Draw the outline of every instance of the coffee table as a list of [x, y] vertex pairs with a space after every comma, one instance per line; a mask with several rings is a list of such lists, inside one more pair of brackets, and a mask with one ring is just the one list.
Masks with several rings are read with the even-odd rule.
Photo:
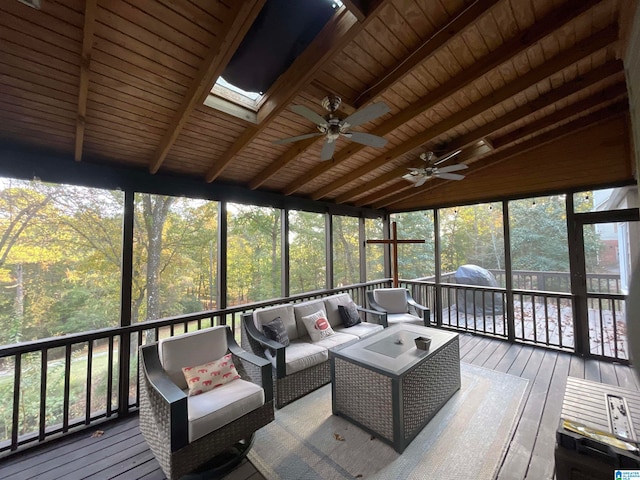
[[[392, 326], [356, 342], [330, 350], [332, 385], [332, 413], [341, 416], [385, 442], [401, 453], [436, 413], [461, 386], [458, 334], [437, 329], [406, 324]], [[413, 340], [419, 336], [431, 338], [430, 350], [426, 351], [417, 349]]]

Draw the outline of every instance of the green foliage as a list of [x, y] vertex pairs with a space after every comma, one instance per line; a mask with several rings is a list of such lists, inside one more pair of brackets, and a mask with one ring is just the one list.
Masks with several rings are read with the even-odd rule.
[[432, 211], [419, 212], [393, 214], [391, 220], [397, 222], [397, 230], [399, 239], [412, 240], [424, 240], [426, 243], [408, 244], [399, 244], [398, 249], [398, 265], [400, 278], [411, 279], [435, 276], [434, 220]]

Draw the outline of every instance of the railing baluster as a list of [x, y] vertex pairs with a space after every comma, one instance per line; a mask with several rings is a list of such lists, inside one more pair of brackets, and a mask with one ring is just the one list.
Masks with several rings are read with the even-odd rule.
[[21, 384], [22, 354], [16, 354], [14, 361], [14, 381], [13, 402], [12, 423], [11, 446], [11, 450], [16, 450], [18, 445], [19, 421], [20, 390]]
[[113, 352], [114, 348], [114, 337], [110, 335], [108, 343], [108, 354], [107, 377], [106, 417], [110, 417], [112, 413], [112, 406], [113, 384], [113, 362], [114, 356]]
[[67, 344], [65, 347], [65, 366], [64, 381], [63, 404], [63, 425], [62, 429], [63, 433], [67, 432], [69, 428], [69, 419], [70, 397], [70, 383], [71, 361], [71, 356], [72, 344]]
[[47, 381], [48, 369], [48, 351], [45, 347], [41, 352], [41, 374], [40, 397], [39, 425], [38, 438], [41, 443], [45, 438], [46, 416]]
[[91, 402], [92, 394], [91, 396], [92, 384], [92, 376], [93, 354], [93, 341], [88, 341], [87, 364], [86, 392], [85, 413], [85, 425], [89, 425], [91, 416]]
[[605, 342], [604, 325], [602, 311], [602, 298], [598, 298], [598, 317], [600, 322], [601, 350], [601, 355], [605, 356], [605, 351], [604, 346]]
[[[548, 304], [548, 299], [544, 297], [543, 298], [544, 302], [545, 322], [545, 327], [546, 345], [550, 345], [549, 325]], [[560, 320], [559, 318], [558, 321]]]
[[563, 340], [562, 323], [562, 319], [560, 302], [560, 298], [556, 297], [557, 314], [558, 322], [557, 321], [559, 340], [559, 347], [562, 348], [563, 346]]
[[619, 358], [618, 347], [617, 323], [616, 318], [616, 309], [615, 300], [611, 299], [609, 299], [610, 305], [611, 303], [612, 321], [613, 325], [614, 343], [614, 356], [616, 359]]

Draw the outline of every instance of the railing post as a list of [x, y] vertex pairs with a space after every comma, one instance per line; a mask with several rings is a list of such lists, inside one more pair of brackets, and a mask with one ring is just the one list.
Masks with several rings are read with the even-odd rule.
[[437, 326], [442, 326], [442, 305], [441, 266], [440, 247], [441, 249], [439, 231], [439, 209], [433, 209], [434, 219], [434, 252], [435, 282], [435, 301], [434, 310], [435, 322]]
[[514, 308], [513, 285], [512, 263], [509, 218], [509, 210], [508, 201], [502, 201], [503, 223], [504, 249], [505, 257], [505, 277], [506, 299], [507, 333], [507, 337], [510, 342], [515, 342], [515, 313]]
[[[121, 283], [121, 306], [120, 311], [121, 327], [129, 326], [132, 322], [132, 272], [134, 221], [134, 194], [132, 190], [125, 190], [123, 222], [123, 241]], [[123, 414], [128, 411], [129, 397], [130, 359], [132, 354], [130, 346], [131, 334], [127, 332], [120, 335], [119, 345], [118, 394], [118, 413]]]

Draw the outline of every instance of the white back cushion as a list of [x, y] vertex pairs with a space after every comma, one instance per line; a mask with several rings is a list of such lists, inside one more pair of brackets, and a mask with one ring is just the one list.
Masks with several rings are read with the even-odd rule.
[[316, 300], [313, 300], [296, 304], [293, 305], [294, 313], [298, 331], [298, 338], [303, 337], [308, 335], [308, 331], [302, 320], [302, 317], [311, 315], [321, 310], [326, 312], [324, 302], [321, 298]]
[[294, 340], [300, 336], [296, 327], [296, 323], [294, 315], [293, 306], [290, 304], [286, 304], [255, 310], [253, 316], [255, 325], [258, 330], [262, 331], [262, 325], [270, 322], [277, 317], [280, 317], [285, 327], [290, 340]]
[[158, 348], [160, 361], [165, 371], [174, 383], [182, 389], [187, 389], [187, 384], [181, 368], [196, 366], [219, 359], [227, 353], [226, 326], [217, 326], [164, 339], [158, 341]]
[[325, 298], [324, 297], [325, 311], [327, 315], [327, 319], [332, 327], [341, 326], [343, 325], [342, 319], [339, 312], [338, 306], [348, 304], [351, 300], [351, 296], [347, 293], [333, 295]]
[[378, 303], [389, 313], [408, 313], [408, 306], [406, 300], [406, 289], [402, 288], [388, 288], [386, 289], [374, 289], [374, 297], [377, 303]]

